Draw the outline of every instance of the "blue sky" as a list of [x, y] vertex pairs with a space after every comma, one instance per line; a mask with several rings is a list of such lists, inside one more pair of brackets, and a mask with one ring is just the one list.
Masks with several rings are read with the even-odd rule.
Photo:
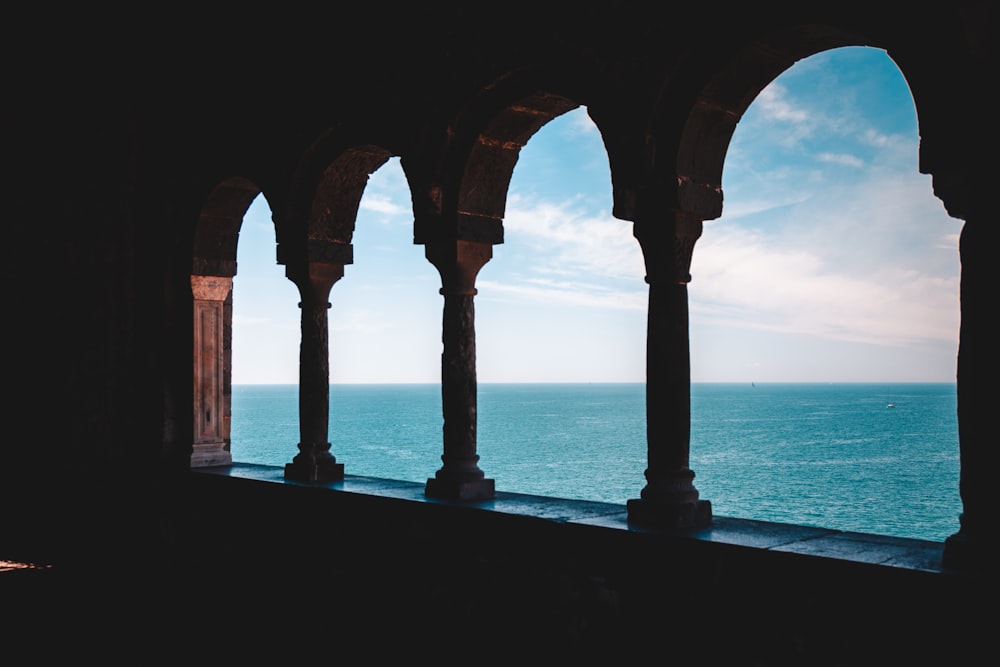
[[[930, 177], [918, 173], [918, 139], [915, 109], [904, 79], [883, 50], [848, 47], [799, 61], [764, 90], [741, 119], [729, 148], [723, 177], [724, 207], [721, 218], [707, 222], [694, 251], [689, 285], [692, 381], [699, 382], [954, 382], [958, 334], [958, 236], [961, 226], [932, 194]], [[582, 108], [550, 121], [522, 150], [512, 178], [504, 223], [505, 241], [479, 274], [475, 301], [478, 382], [643, 382], [647, 289], [641, 253], [629, 222], [612, 218], [610, 173], [600, 136]], [[412, 240], [410, 199], [397, 158], [372, 175], [361, 204], [354, 240], [354, 261], [330, 293], [330, 374], [332, 383], [440, 382], [442, 296], [439, 275]], [[237, 384], [298, 382], [299, 294], [275, 261], [273, 224], [265, 201], [258, 196], [244, 219], [238, 250], [238, 273], [234, 281], [233, 383]]]

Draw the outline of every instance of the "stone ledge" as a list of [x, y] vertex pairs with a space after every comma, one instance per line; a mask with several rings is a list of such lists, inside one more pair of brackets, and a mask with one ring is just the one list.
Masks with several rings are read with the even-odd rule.
[[549, 497], [498, 491], [493, 500], [460, 502], [427, 497], [421, 483], [345, 474], [344, 480], [332, 482], [300, 482], [284, 478], [281, 467], [239, 463], [228, 466], [198, 468], [197, 474], [323, 489], [354, 494], [469, 509], [614, 531], [693, 540], [698, 542], [817, 558], [828, 559], [929, 573], [952, 574], [942, 565], [943, 543], [929, 541], [718, 516], [713, 517], [712, 525], [702, 529], [676, 530], [635, 526], [628, 523], [626, 507], [618, 504]]

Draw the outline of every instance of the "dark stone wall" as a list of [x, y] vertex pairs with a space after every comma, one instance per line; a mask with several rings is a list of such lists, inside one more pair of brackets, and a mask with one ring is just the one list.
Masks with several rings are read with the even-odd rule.
[[[28, 634], [83, 642], [110, 657], [155, 651], [161, 657], [327, 659], [347, 656], [362, 661], [430, 660], [439, 664], [543, 662], [601, 664], [651, 660], [660, 664], [741, 665], [807, 665], [973, 664], [988, 646], [988, 592], [977, 582], [921, 571], [702, 542], [671, 535], [619, 531], [445, 504], [198, 475], [188, 479], [173, 508], [171, 539], [154, 554], [125, 549], [30, 577], [5, 590], [5, 609], [22, 612], [13, 621]], [[57, 648], [53, 643], [40, 643], [42, 657]]]

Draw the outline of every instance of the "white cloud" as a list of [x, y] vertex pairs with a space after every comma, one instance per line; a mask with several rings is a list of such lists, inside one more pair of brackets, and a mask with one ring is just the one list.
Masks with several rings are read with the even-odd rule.
[[767, 119], [800, 125], [807, 123], [810, 119], [810, 115], [806, 110], [795, 105], [788, 99], [788, 90], [779, 83], [771, 83], [759, 93], [754, 103]]
[[865, 162], [856, 156], [842, 153], [837, 153], [821, 152], [816, 155], [817, 160], [821, 162], [835, 164], [845, 166], [860, 168], [865, 167]]
[[477, 288], [482, 296], [480, 300], [515, 297], [518, 302], [531, 301], [535, 302], [611, 310], [624, 310], [645, 312], [647, 308], [647, 296], [644, 292], [618, 290], [610, 288], [605, 285], [572, 281], [556, 281], [540, 279], [533, 279], [522, 282], [497, 282], [486, 280], [477, 281]]
[[359, 209], [390, 215], [400, 215], [409, 212], [406, 208], [398, 204], [387, 196], [381, 195], [370, 194], [363, 197], [359, 205]]
[[[693, 315], [738, 329], [752, 329], [879, 345], [909, 345], [924, 341], [953, 341], [957, 327], [957, 250], [955, 234], [946, 231], [948, 222], [920, 174], [883, 174], [881, 178], [815, 195], [799, 192], [774, 200], [728, 203], [723, 219], [709, 222], [695, 248], [690, 289]], [[610, 310], [644, 310], [647, 296], [642, 255], [629, 223], [583, 210], [578, 201], [534, 202], [512, 194], [505, 223], [511, 252], [522, 252], [511, 280], [478, 282], [494, 298], [511, 295], [523, 300], [570, 304]], [[608, 287], [630, 278], [635, 287]], [[503, 258], [505, 247], [496, 247], [493, 261]]]
[[[626, 279], [644, 276], [645, 272], [640, 248], [633, 235], [630, 223], [607, 216], [595, 215], [593, 211], [585, 210], [574, 201], [554, 202], [533, 202], [514, 194], [508, 201], [507, 214], [504, 220], [505, 242], [518, 243], [540, 252], [534, 259], [533, 269], [546, 272], [556, 271], [563, 274], [581, 272], [585, 274]], [[505, 251], [501, 245], [495, 251], [495, 256]]]
[[861, 140], [868, 145], [880, 148], [887, 148], [899, 145], [902, 142], [911, 143], [899, 135], [892, 135], [879, 132], [873, 128], [867, 128], [861, 135]]
[[706, 233], [698, 243], [692, 264], [693, 281], [689, 287], [692, 315], [732, 326], [822, 338], [883, 345], [908, 345], [928, 340], [955, 341], [958, 321], [957, 276], [935, 275], [887, 263], [864, 274], [847, 273], [822, 255], [822, 246], [811, 249], [782, 247], [780, 238], [737, 227], [721, 225]]
[[[780, 209], [802, 203], [808, 199], [808, 193], [799, 191], [780, 193], [780, 197], [772, 198], [761, 198], [750, 200], [743, 198], [738, 198], [731, 202], [725, 200], [723, 214], [725, 220], [732, 221], [742, 218]], [[705, 224], [706, 228], [717, 223], [713, 220], [706, 220]]]

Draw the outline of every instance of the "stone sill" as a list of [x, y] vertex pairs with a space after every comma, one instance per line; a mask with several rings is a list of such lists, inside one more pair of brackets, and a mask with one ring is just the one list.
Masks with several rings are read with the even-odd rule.
[[831, 559], [881, 567], [946, 575], [958, 575], [942, 567], [944, 544], [938, 542], [716, 516], [709, 528], [683, 531], [653, 529], [628, 525], [625, 505], [512, 493], [498, 491], [494, 500], [475, 502], [454, 502], [425, 497], [423, 484], [405, 481], [350, 475], [338, 482], [301, 482], [285, 479], [283, 467], [235, 463], [231, 465], [193, 469], [196, 475], [217, 476], [290, 486], [300, 486], [425, 504], [470, 508], [480, 511], [527, 517], [551, 522], [572, 524], [626, 533], [656, 534], [684, 538], [706, 543], [825, 559]]

